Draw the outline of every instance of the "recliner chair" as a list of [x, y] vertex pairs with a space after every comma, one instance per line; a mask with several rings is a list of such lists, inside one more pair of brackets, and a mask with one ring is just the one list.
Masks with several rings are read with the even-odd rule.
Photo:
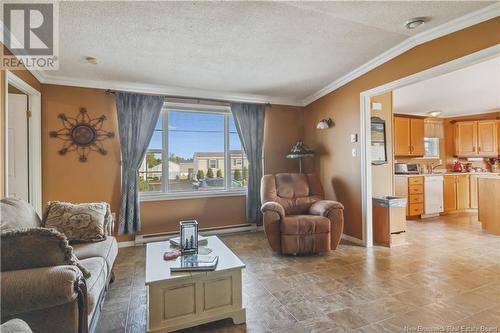
[[274, 175], [264, 175], [261, 181], [261, 197], [264, 229], [270, 245], [273, 250], [284, 254], [300, 254], [325, 252], [336, 249], [341, 237], [343, 229], [343, 205], [338, 202], [324, 199], [324, 193], [321, 184], [314, 174], [298, 174], [282, 173]]

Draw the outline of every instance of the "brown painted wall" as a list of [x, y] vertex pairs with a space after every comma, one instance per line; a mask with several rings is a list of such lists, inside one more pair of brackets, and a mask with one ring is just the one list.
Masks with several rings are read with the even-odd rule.
[[[5, 144], [4, 140], [5, 114], [5, 91], [6, 79], [5, 70], [0, 70], [0, 157], [0, 198], [3, 198], [5, 195], [5, 186], [4, 182], [5, 176]], [[11, 72], [23, 80], [38, 91], [41, 91], [41, 85], [39, 81], [26, 69], [16, 70]], [[0, 48], [4, 49], [3, 43], [0, 43]], [[11, 54], [8, 50], [4, 50], [8, 53]]]
[[[107, 120], [104, 124], [105, 129], [115, 131], [117, 138], [118, 134], [114, 97], [106, 95], [103, 90], [53, 85], [43, 85], [42, 96], [43, 204], [51, 200], [60, 200], [76, 202], [106, 201], [111, 203], [113, 211], [119, 212], [120, 196], [120, 154], [118, 138], [105, 141], [104, 146], [109, 151], [105, 157], [92, 152], [87, 163], [79, 162], [74, 152], [62, 157], [57, 152], [61, 145], [61, 141], [49, 137], [48, 132], [62, 127], [56, 115], [63, 113], [74, 116], [81, 107], [86, 107], [91, 116], [107, 115]], [[194, 218], [198, 219], [202, 228], [245, 223], [245, 196], [225, 197], [145, 202], [141, 203], [141, 212], [144, 234], [177, 230], [179, 220]], [[265, 172], [272, 173], [287, 171], [293, 171], [295, 166], [293, 162], [285, 159], [284, 156], [293, 143], [302, 135], [301, 116], [302, 112], [301, 108], [273, 105], [266, 110], [265, 137]]]
[[303, 108], [278, 105], [274, 105], [266, 109], [265, 133], [264, 162], [265, 174], [274, 174], [282, 172], [288, 173], [299, 172], [299, 167], [298, 160], [286, 159], [285, 156], [296, 142], [303, 137]]
[[[450, 61], [500, 43], [500, 18], [496, 18], [420, 45], [402, 54], [325, 96], [306, 107], [304, 131], [306, 142], [319, 153], [313, 163], [307, 163], [309, 171], [313, 169], [320, 175], [327, 198], [337, 199], [345, 205], [345, 226], [344, 233], [357, 238], [362, 238], [361, 173], [359, 153], [360, 144], [350, 144], [349, 134], [360, 132], [359, 105], [361, 92]], [[315, 129], [316, 122], [325, 117], [333, 117], [336, 123], [335, 127], [326, 131], [319, 131]], [[358, 157], [351, 157], [351, 150], [355, 146], [358, 150]]]
[[372, 165], [372, 195], [375, 196], [393, 195], [393, 157], [392, 134], [392, 127], [393, 122], [392, 117], [392, 92], [388, 92], [371, 98], [371, 103], [377, 102], [382, 104], [382, 110], [371, 110], [371, 117], [378, 117], [385, 120], [386, 134], [387, 164], [381, 165]]

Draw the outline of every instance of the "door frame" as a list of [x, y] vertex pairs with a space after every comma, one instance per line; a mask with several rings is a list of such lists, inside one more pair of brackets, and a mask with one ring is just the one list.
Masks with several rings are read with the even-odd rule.
[[360, 94], [360, 130], [361, 152], [361, 175], [362, 197], [362, 244], [367, 247], [373, 247], [372, 207], [372, 188], [371, 151], [370, 125], [371, 109], [371, 98], [378, 95], [425, 80], [470, 66], [499, 56], [500, 54], [500, 45], [496, 45], [468, 55], [400, 79], [385, 84], [362, 92]]
[[28, 96], [28, 110], [31, 111], [31, 116], [29, 119], [29, 136], [28, 140], [29, 146], [29, 174], [30, 180], [29, 185], [30, 201], [35, 210], [38, 214], [42, 214], [42, 189], [41, 158], [41, 93], [35, 89], [12, 72], [6, 69], [5, 90], [5, 103], [4, 107], [5, 113], [4, 138], [5, 146], [5, 168], [4, 181], [5, 193], [7, 196], [8, 190], [8, 162], [9, 150], [8, 127], [8, 88], [10, 84]]

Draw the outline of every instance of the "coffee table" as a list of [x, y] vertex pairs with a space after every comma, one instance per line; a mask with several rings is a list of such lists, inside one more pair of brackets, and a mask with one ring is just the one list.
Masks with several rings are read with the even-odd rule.
[[231, 318], [235, 324], [245, 323], [246, 315], [245, 309], [242, 304], [242, 269], [246, 266], [217, 236], [210, 236], [206, 246], [214, 251], [209, 255], [219, 256], [217, 268], [213, 271], [197, 272], [170, 272], [170, 267], [175, 260], [167, 261], [163, 259], [164, 252], [174, 250], [168, 241], [147, 243], [145, 281], [148, 291], [148, 332], [169, 332], [202, 324], [226, 318]]

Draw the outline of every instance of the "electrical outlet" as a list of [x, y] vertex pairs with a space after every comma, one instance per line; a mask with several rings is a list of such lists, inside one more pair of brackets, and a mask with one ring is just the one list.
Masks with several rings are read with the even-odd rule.
[[356, 148], [352, 148], [352, 157], [356, 157], [357, 155], [357, 149]]
[[350, 142], [352, 143], [356, 143], [358, 140], [358, 135], [356, 134], [351, 134], [350, 137]]

